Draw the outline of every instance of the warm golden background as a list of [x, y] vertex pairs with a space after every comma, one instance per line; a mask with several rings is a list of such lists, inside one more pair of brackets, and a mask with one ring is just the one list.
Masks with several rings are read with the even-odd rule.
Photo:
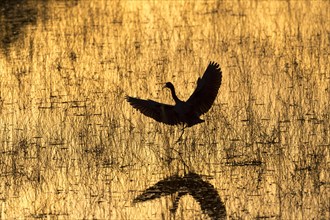
[[[198, 219], [207, 217], [189, 195], [182, 198], [176, 216], [170, 215], [172, 196], [133, 205], [132, 200], [143, 190], [168, 176], [193, 171], [205, 177], [217, 190], [226, 207], [228, 219], [330, 219], [330, 68], [329, 63], [330, 49], [330, 1], [134, 1], [79, 1], [26, 1], [15, 9], [13, 13], [22, 8], [29, 13], [32, 7], [35, 16], [15, 32], [9, 25], [3, 9], [0, 13], [2, 48], [0, 58], [0, 219], [26, 218], [77, 219]], [[195, 87], [195, 82], [211, 60], [218, 62], [223, 70], [223, 82], [213, 108], [202, 117], [206, 122], [186, 130], [181, 141], [177, 142], [181, 128], [163, 125], [138, 113], [124, 99], [126, 94], [173, 104], [169, 92], [161, 89], [165, 81], [173, 81], [180, 98], [187, 99]], [[14, 14], [13, 19], [21, 18]]]

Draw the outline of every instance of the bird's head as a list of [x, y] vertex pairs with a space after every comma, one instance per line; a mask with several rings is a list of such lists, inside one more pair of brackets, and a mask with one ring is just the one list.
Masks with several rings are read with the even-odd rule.
[[174, 88], [174, 87], [172, 83], [170, 82], [166, 82], [165, 86], [163, 88], [175, 89]]

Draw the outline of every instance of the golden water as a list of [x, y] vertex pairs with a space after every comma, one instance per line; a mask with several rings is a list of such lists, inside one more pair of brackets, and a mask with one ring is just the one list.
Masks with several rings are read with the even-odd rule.
[[[35, 20], [24, 23], [16, 32], [11, 28], [4, 12], [1, 16], [0, 100], [0, 219], [27, 218], [75, 219], [207, 219], [198, 202], [188, 195], [181, 197], [175, 214], [170, 213], [175, 197], [169, 196], [139, 203], [132, 202], [144, 190], [169, 176], [178, 175], [183, 176], [189, 172], [197, 173], [216, 189], [225, 206], [228, 219], [330, 219], [330, 167], [330, 70], [329, 61], [330, 3], [326, 1], [96, 1], [63, 1], [33, 2], [13, 11], [15, 17], [29, 9], [34, 8]], [[219, 62], [223, 73], [223, 82], [214, 106], [202, 117], [206, 122], [187, 129], [180, 141], [176, 143], [182, 128], [160, 124], [134, 110], [123, 98], [127, 95], [173, 104], [169, 92], [161, 89], [164, 82], [173, 81], [180, 99], [186, 100], [194, 89], [197, 78], [202, 75], [210, 60]]]

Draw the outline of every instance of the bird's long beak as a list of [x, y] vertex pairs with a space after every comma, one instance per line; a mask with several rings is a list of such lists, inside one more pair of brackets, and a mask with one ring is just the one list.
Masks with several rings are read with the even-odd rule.
[[160, 84], [165, 85], [161, 87], [163, 88], [161, 89], [167, 88], [165, 83], [157, 83]]

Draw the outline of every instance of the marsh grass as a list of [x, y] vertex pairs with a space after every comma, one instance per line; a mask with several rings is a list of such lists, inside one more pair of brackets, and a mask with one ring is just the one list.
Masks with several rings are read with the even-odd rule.
[[[1, 180], [0, 207], [1, 219], [21, 218], [136, 219], [197, 219], [206, 217], [192, 198], [186, 196], [181, 200], [175, 217], [170, 211], [174, 197], [167, 197], [133, 206], [130, 201], [141, 191], [165, 177], [190, 171], [209, 176], [209, 180], [217, 189], [226, 206], [228, 217], [234, 219], [270, 218], [275, 219], [329, 219], [329, 127], [330, 100], [329, 37], [329, 3], [325, 1], [263, 1], [235, 2], [209, 1], [185, 2], [81, 1], [74, 7], [49, 1], [47, 20], [25, 28], [23, 37], [12, 44], [9, 56], [3, 55], [0, 61], [0, 137], [1, 143], [0, 162]], [[181, 141], [177, 143], [181, 127], [170, 127], [156, 122], [136, 112], [124, 101], [125, 94], [172, 103], [169, 93], [161, 88], [164, 82], [172, 80], [180, 98], [187, 99], [194, 89], [197, 77], [201, 76], [210, 60], [218, 61], [223, 71], [223, 82], [217, 99], [211, 110], [203, 116], [206, 122], [186, 130]]]

